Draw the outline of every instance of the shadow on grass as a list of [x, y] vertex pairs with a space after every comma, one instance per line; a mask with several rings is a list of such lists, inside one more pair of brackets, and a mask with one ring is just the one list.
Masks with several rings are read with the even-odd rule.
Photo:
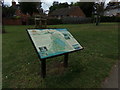
[[[60, 61], [56, 61], [52, 60], [54, 61], [50, 63], [53, 63], [50, 65], [48, 66], [52, 68], [49, 69], [47, 69], [47, 76], [44, 81], [46, 85], [46, 87], [50, 88], [48, 87], [53, 88], [53, 87], [56, 88], [61, 87], [62, 88], [67, 87], [71, 87], [71, 82], [78, 78], [80, 78], [81, 71], [82, 73], [84, 69], [84, 66], [82, 64], [78, 63], [76, 65], [76, 61], [78, 61], [74, 59], [74, 63], [73, 61], [72, 63], [70, 59], [69, 62], [70, 60], [68, 68], [64, 68], [63, 66], [63, 62]], [[52, 65], [52, 67], [50, 66]], [[72, 87], [74, 87], [73, 85]]]

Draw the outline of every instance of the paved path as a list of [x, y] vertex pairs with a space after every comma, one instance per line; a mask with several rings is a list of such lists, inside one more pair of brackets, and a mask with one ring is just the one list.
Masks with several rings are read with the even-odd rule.
[[[118, 85], [118, 68], [119, 68], [120, 71], [120, 67], [118, 67], [118, 64], [114, 65], [110, 73], [110, 76], [109, 77], [105, 79], [105, 81], [102, 83], [102, 88], [118, 88], [118, 86], [120, 86], [120, 85]], [[119, 64], [120, 65], [120, 64]], [[120, 84], [120, 83], [119, 84]], [[119, 88], [120, 88], [120, 87]]]

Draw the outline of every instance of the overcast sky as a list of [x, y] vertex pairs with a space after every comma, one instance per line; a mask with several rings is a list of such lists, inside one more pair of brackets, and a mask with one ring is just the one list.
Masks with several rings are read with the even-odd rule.
[[[50, 6], [52, 5], [53, 1], [58, 1], [58, 2], [62, 2], [63, 3], [63, 2], [68, 2], [70, 4], [71, 2], [76, 2], [81, 0], [41, 0], [43, 2], [42, 7], [44, 10], [48, 10]], [[11, 2], [12, 2], [12, 0], [4, 0], [4, 3], [8, 5], [11, 6]], [[106, 3], [109, 2], [110, 0], [106, 0]], [[18, 3], [18, 0], [13, 0], [16, 1]], [[30, 0], [26, 0], [26, 1], [30, 1]], [[87, 1], [90, 1], [90, 0], [87, 0]], [[31, 0], [32, 2], [33, 0]], [[38, 0], [39, 2], [40, 0]], [[25, 1], [25, 0], [24, 0]], [[35, 0], [34, 0], [35, 1]]]

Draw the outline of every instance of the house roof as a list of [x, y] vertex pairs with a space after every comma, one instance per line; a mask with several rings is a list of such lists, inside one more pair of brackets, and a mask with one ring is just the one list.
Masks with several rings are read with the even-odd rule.
[[104, 11], [104, 15], [107, 16], [114, 16], [112, 15], [116, 16], [119, 12], [120, 14], [120, 8], [115, 8], [113, 9], [109, 9]]
[[117, 9], [120, 8], [120, 5], [116, 6], [107, 6], [105, 10]]
[[55, 10], [49, 14], [49, 15], [53, 16], [51, 15], [58, 16], [66, 16], [71, 14], [71, 12], [75, 12], [74, 11], [79, 9], [81, 13], [81, 15], [84, 15], [83, 11], [81, 10], [79, 6], [71, 6], [73, 7], [63, 8]]

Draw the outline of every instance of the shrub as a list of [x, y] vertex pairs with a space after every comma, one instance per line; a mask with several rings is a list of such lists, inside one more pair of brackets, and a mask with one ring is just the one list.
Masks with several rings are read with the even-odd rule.
[[13, 19], [21, 19], [21, 16], [12, 16], [14, 17], [10, 17]]
[[31, 25], [35, 25], [35, 21], [33, 17], [29, 17], [31, 18], [28, 18], [28, 24]]
[[47, 22], [48, 25], [53, 25], [62, 24], [62, 20], [60, 19], [48, 19]]
[[116, 17], [114, 16], [110, 17], [106, 16], [102, 16], [100, 20], [102, 22], [120, 22], [120, 17]]
[[92, 22], [92, 19], [91, 18], [79, 17], [66, 17], [62, 19], [62, 22], [65, 24], [77, 24], [84, 23], [88, 23]]

